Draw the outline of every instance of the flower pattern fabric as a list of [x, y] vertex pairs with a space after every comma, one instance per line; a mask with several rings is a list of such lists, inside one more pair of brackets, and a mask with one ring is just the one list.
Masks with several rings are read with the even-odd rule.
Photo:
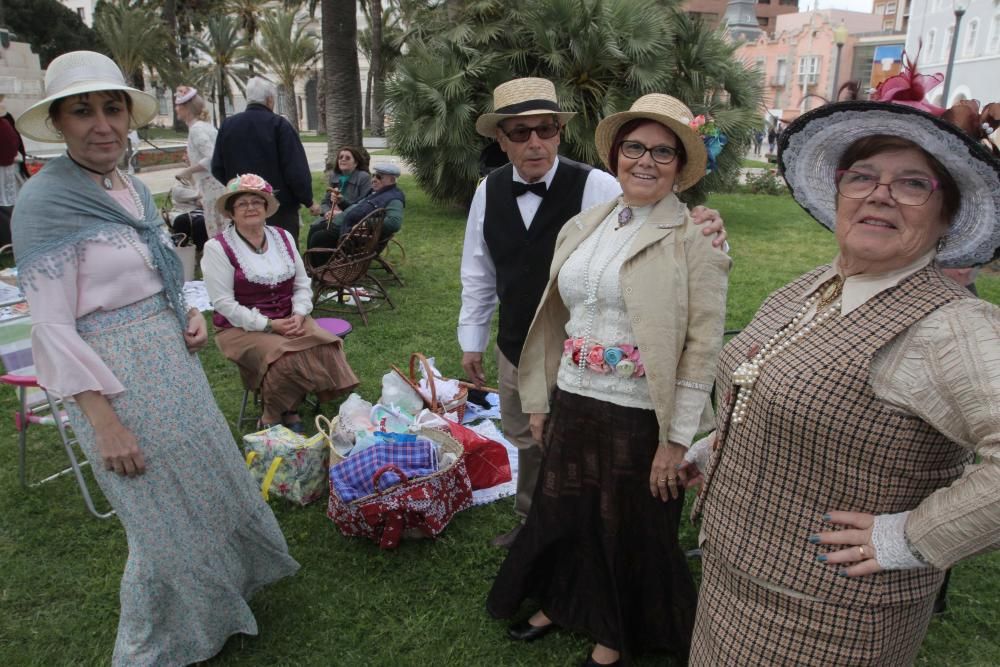
[[250, 461], [248, 468], [259, 486], [263, 483], [274, 460], [278, 457], [282, 459], [267, 490], [268, 494], [276, 496], [299, 505], [304, 506], [318, 499], [326, 493], [329, 457], [329, 449], [322, 434], [307, 438], [281, 425], [265, 430], [244, 436], [244, 451]]

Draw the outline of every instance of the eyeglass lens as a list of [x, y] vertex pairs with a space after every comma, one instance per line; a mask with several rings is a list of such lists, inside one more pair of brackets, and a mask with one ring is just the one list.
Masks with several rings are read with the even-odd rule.
[[261, 208], [266, 208], [266, 203], [263, 199], [252, 199], [242, 200], [238, 202], [234, 205], [234, 208], [238, 209]]
[[532, 132], [535, 132], [539, 139], [548, 139], [553, 137], [559, 132], [560, 128], [559, 124], [543, 124], [533, 127], [518, 127], [508, 132], [501, 127], [501, 131], [512, 141], [516, 143], [522, 143], [528, 141]]
[[671, 163], [676, 159], [678, 152], [675, 148], [663, 145], [648, 147], [638, 142], [632, 141], [625, 141], [621, 143], [620, 152], [626, 157], [632, 159], [639, 159], [648, 151], [655, 162], [666, 165]]
[[837, 190], [844, 197], [856, 199], [864, 198], [872, 194], [879, 185], [884, 185], [888, 187], [890, 197], [901, 205], [917, 206], [924, 204], [938, 187], [936, 182], [922, 177], [909, 177], [896, 179], [886, 183], [879, 182], [878, 178], [870, 174], [852, 170], [837, 171]]

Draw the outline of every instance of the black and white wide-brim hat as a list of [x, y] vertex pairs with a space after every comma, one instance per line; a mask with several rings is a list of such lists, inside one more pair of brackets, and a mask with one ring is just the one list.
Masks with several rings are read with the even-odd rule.
[[787, 127], [779, 141], [778, 164], [794, 198], [810, 215], [831, 231], [835, 228], [837, 199], [836, 178], [837, 165], [845, 151], [857, 141], [870, 136], [883, 135], [909, 140], [938, 160], [954, 179], [960, 191], [960, 206], [937, 254], [937, 262], [944, 267], [964, 267], [980, 265], [993, 260], [1000, 244], [1000, 161], [986, 148], [954, 125], [925, 112], [902, 104], [880, 102], [848, 101], [828, 104], [802, 115]]

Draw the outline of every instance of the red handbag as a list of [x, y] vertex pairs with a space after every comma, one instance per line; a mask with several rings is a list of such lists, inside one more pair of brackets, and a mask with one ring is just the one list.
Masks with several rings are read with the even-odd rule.
[[410, 479], [394, 464], [383, 465], [373, 476], [374, 488], [379, 489], [380, 478], [387, 471], [395, 472], [402, 481], [396, 485], [350, 502], [342, 501], [331, 484], [330, 496], [327, 513], [345, 536], [367, 536], [384, 549], [396, 548], [404, 536], [418, 536], [435, 537], [443, 531], [456, 513], [472, 505], [472, 487], [466, 466], [466, 456], [461, 445], [447, 434], [428, 429], [420, 434], [441, 444], [441, 453], [455, 453], [456, 459], [451, 465], [428, 476]]
[[473, 489], [483, 489], [488, 488], [511, 481], [512, 475], [507, 449], [500, 443], [479, 434], [471, 429], [449, 419], [445, 419], [451, 434], [463, 447], [466, 453], [466, 464]]

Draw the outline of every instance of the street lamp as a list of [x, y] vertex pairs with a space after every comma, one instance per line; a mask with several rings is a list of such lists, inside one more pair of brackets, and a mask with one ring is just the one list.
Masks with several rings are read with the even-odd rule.
[[959, 4], [954, 7], [955, 24], [953, 32], [943, 91], [942, 106], [948, 107], [948, 99], [957, 45], [959, 40], [960, 23], [967, 9], [963, 5]]
[[837, 102], [839, 73], [842, 49], [848, 38], [850, 32], [842, 20], [838, 27], [833, 31], [834, 41], [837, 47], [837, 52], [833, 80], [833, 92], [831, 96]]

